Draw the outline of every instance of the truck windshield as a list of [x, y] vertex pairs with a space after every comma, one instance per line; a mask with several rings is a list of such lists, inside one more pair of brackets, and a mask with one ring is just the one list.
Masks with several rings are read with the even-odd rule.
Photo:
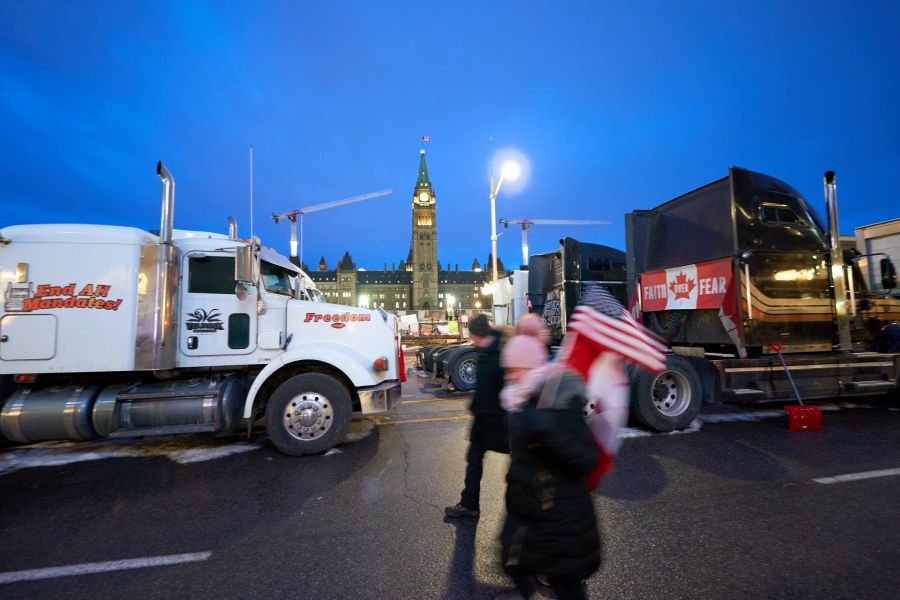
[[296, 274], [282, 267], [263, 261], [261, 264], [261, 277], [267, 291], [277, 294], [293, 297], [294, 295], [291, 279], [296, 277]]

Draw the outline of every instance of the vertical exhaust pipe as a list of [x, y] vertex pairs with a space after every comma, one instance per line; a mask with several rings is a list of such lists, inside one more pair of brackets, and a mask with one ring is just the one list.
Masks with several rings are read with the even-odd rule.
[[835, 314], [838, 333], [838, 346], [841, 351], [848, 351], [852, 349], [849, 312], [844, 274], [843, 250], [841, 246], [838, 219], [836, 192], [836, 177], [834, 171], [827, 171], [824, 175], [824, 188], [829, 230], [831, 263], [831, 279]]
[[172, 240], [172, 236], [174, 213], [175, 182], [173, 176], [160, 160], [157, 166], [157, 173], [163, 184], [160, 233], [159, 235], [160, 243], [170, 244]]
[[228, 220], [228, 233], [229, 239], [234, 240], [238, 240], [238, 227], [237, 222], [235, 218], [229, 215]]
[[157, 166], [157, 173], [163, 185], [162, 197], [161, 220], [157, 260], [156, 313], [154, 325], [154, 344], [152, 360], [153, 370], [160, 371], [175, 369], [176, 336], [176, 324], [174, 319], [176, 299], [176, 272], [177, 266], [176, 249], [172, 243], [174, 214], [175, 181], [173, 175], [160, 160]]

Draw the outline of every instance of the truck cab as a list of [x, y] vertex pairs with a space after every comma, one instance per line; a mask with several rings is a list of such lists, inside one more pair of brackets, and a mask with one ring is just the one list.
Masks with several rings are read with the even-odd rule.
[[635, 211], [626, 215], [626, 232], [629, 296], [642, 323], [669, 342], [668, 370], [658, 377], [636, 372], [632, 408], [639, 420], [662, 431], [687, 426], [698, 412], [700, 402], [787, 400], [793, 395], [790, 371], [800, 396], [811, 399], [896, 391], [900, 366], [896, 349], [885, 348], [885, 339], [895, 336], [900, 309], [900, 299], [890, 296], [897, 279], [891, 260], [878, 260], [884, 289], [875, 292], [868, 287], [859, 262], [874, 255], [842, 243], [838, 228], [835, 173], [824, 174], [827, 221], [789, 184], [768, 175], [732, 166], [727, 176], [648, 210]]

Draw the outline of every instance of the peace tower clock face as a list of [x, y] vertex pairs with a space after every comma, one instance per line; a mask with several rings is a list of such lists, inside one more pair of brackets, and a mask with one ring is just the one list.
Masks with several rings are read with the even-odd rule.
[[428, 192], [423, 191], [419, 194], [418, 199], [420, 204], [428, 204], [430, 200], [430, 196]]

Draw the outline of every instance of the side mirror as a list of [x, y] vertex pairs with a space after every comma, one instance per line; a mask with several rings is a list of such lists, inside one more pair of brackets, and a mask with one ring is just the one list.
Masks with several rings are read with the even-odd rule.
[[253, 245], [241, 246], [236, 248], [235, 267], [235, 281], [252, 285], [256, 283], [256, 264]]
[[891, 290], [897, 287], [897, 273], [892, 261], [888, 258], [883, 258], [880, 260], [881, 280], [882, 287], [886, 290]]

